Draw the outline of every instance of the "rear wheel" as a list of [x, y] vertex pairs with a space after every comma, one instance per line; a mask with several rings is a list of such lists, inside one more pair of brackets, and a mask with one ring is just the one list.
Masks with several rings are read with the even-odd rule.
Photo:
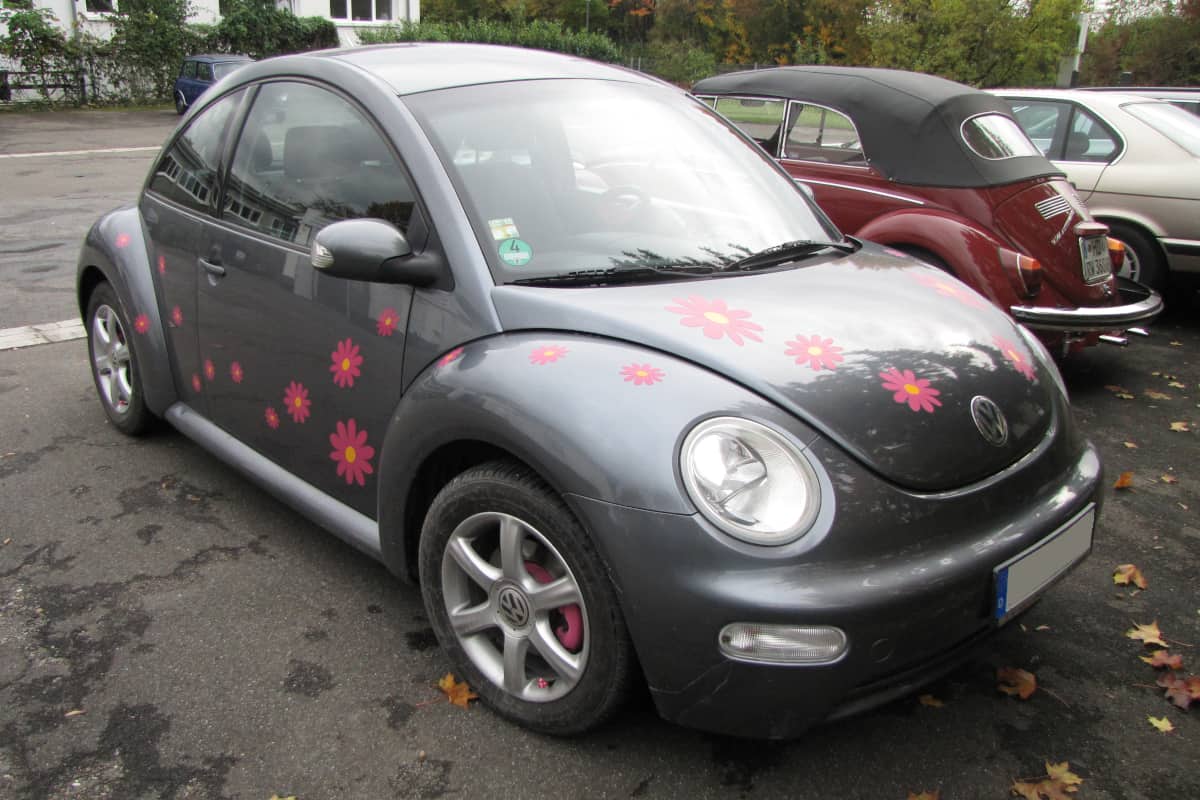
[[1128, 224], [1119, 222], [1109, 222], [1110, 236], [1123, 244], [1125, 248], [1125, 262], [1118, 274], [1161, 292], [1165, 288], [1167, 277], [1163, 255], [1156, 242], [1141, 230]]
[[155, 418], [146, 406], [136, 355], [130, 341], [133, 329], [110, 283], [100, 283], [89, 297], [86, 315], [89, 354], [94, 380], [102, 406], [109, 420], [118, 430], [128, 435], [138, 435], [148, 430]]
[[449, 482], [434, 499], [421, 532], [419, 562], [422, 592], [431, 622], [454, 667], [491, 708], [522, 725], [548, 734], [574, 734], [595, 727], [615, 712], [626, 696], [633, 679], [633, 652], [614, 591], [591, 542], [564, 502], [526, 467], [502, 460], [472, 468]]

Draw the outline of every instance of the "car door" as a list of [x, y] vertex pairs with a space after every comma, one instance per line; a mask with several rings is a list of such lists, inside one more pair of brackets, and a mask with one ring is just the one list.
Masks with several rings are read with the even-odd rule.
[[199, 293], [201, 363], [213, 422], [295, 475], [368, 516], [375, 517], [375, 454], [401, 393], [404, 345], [413, 287], [368, 283], [335, 278], [312, 268], [309, 252], [313, 237], [324, 226], [344, 218], [369, 217], [385, 219], [404, 232], [414, 225], [414, 195], [408, 175], [384, 136], [361, 109], [331, 88], [292, 80], [264, 83], [254, 98], [232, 156], [218, 220], [210, 226], [205, 244], [207, 266]]
[[245, 95], [243, 89], [219, 99], [197, 115], [163, 153], [148, 181], [140, 201], [141, 215], [145, 223], [160, 315], [166, 326], [167, 341], [178, 395], [183, 401], [202, 413], [206, 411], [198, 347], [196, 290], [199, 277], [199, 261], [207, 223], [215, 213], [222, 152], [230, 129]]
[[1047, 157], [1066, 173], [1082, 199], [1086, 202], [1097, 186], [1106, 167], [1120, 155], [1123, 145], [1114, 130], [1088, 109], [1070, 101], [1009, 96], [1005, 98], [1013, 108], [1015, 117], [1030, 138]]

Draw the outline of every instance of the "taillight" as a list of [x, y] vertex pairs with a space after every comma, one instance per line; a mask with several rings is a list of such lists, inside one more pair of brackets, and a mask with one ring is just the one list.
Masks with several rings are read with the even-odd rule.
[[1037, 259], [999, 246], [998, 251], [1000, 263], [1008, 274], [1014, 289], [1022, 296], [1028, 298], [1036, 296], [1042, 287], [1043, 275], [1042, 265]]
[[1107, 240], [1108, 251], [1113, 268], [1113, 272], [1116, 273], [1120, 271], [1124, 264], [1125, 256], [1125, 245], [1121, 241], [1108, 237]]

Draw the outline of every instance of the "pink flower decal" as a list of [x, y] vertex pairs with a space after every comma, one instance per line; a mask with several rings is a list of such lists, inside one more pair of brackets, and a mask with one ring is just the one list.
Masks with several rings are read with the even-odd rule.
[[166, 263], [165, 256], [160, 254], [157, 259], [157, 268], [160, 275], [165, 275], [166, 269]]
[[361, 375], [360, 366], [365, 359], [359, 354], [359, 346], [354, 344], [350, 338], [339, 342], [336, 350], [331, 353], [332, 364], [329, 369], [333, 376], [333, 381], [341, 388], [352, 387], [356, 378]]
[[663, 371], [648, 364], [635, 364], [623, 366], [620, 373], [626, 382], [632, 382], [635, 386], [646, 385], [652, 385], [662, 380], [666, 374]]
[[266, 407], [264, 415], [266, 423], [271, 429], [277, 429], [280, 424], [280, 418], [276, 410], [272, 407]]
[[209, 359], [205, 359], [203, 367], [205, 378], [210, 382], [215, 379], [216, 372], [214, 363]]
[[564, 357], [569, 352], [567, 348], [557, 345], [540, 346], [531, 352], [529, 358], [531, 363], [538, 365], [545, 365], [555, 362]]
[[144, 334], [148, 332], [150, 326], [149, 317], [145, 314], [139, 314], [134, 322], [134, 330], [139, 334]]
[[310, 392], [301, 384], [293, 380], [285, 390], [283, 401], [288, 413], [296, 423], [301, 424], [310, 416], [311, 401], [308, 396]]
[[192, 387], [195, 392], [199, 393], [202, 389], [202, 384], [201, 379], [199, 374], [193, 373], [191, 380]]
[[235, 384], [240, 384], [244, 378], [244, 372], [242, 367], [239, 362], [235, 361], [230, 364], [230, 376]]
[[924, 411], [932, 414], [935, 406], [939, 407], [943, 404], [937, 398], [940, 394], [939, 390], [932, 388], [929, 380], [916, 377], [910, 369], [901, 371], [891, 368], [885, 372], [879, 373], [884, 389], [894, 392], [893, 398], [896, 403], [907, 403], [911, 410], [915, 412]]
[[176, 328], [182, 326], [183, 320], [183, 315], [180, 307], [177, 305], [172, 308], [171, 317], [173, 323]]
[[823, 369], [833, 370], [843, 361], [842, 348], [833, 344], [833, 339], [823, 338], [815, 334], [810, 337], [798, 334], [796, 339], [786, 342], [787, 348], [784, 355], [794, 357], [796, 365], [806, 363], [814, 372]]
[[115, 242], [116, 247], [120, 249], [126, 248], [131, 242], [131, 236], [127, 233], [121, 233], [116, 237]]
[[1036, 374], [1032, 362], [1024, 348], [1019, 347], [1011, 341], [996, 335], [993, 340], [994, 344], [1005, 356], [1015, 369], [1031, 381], [1035, 380]]
[[452, 350], [439, 359], [438, 364], [439, 367], [444, 367], [450, 364], [459, 358], [464, 351], [464, 348], [459, 347]]
[[394, 308], [386, 308], [377, 320], [377, 333], [381, 336], [391, 336], [397, 328], [399, 321], [399, 316]]
[[367, 444], [368, 433], [364, 430], [357, 430], [355, 419], [350, 419], [345, 423], [337, 422], [336, 431], [329, 436], [330, 445], [334, 448], [330, 455], [331, 459], [337, 462], [337, 475], [345, 478], [347, 485], [355, 483], [362, 487], [365, 482], [365, 476], [374, 473], [370, 461], [375, 453], [374, 448]]
[[917, 281], [928, 287], [933, 289], [941, 296], [952, 298], [967, 306], [975, 308], [985, 308], [989, 304], [982, 297], [949, 275], [943, 274], [920, 273], [915, 276]]
[[736, 309], [730, 309], [723, 300], [718, 299], [710, 301], [700, 296], [690, 296], [686, 299], [674, 298], [675, 306], [667, 306], [666, 310], [683, 316], [679, 323], [688, 327], [700, 327], [706, 337], [713, 339], [719, 339], [726, 336], [738, 346], [744, 346], [744, 338], [759, 342], [763, 341], [758, 334], [764, 330], [761, 326], [749, 320], [750, 312]]

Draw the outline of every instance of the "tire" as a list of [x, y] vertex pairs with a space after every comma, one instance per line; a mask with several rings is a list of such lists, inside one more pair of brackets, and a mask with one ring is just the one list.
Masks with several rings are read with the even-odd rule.
[[129, 344], [133, 328], [124, 309], [110, 283], [101, 283], [93, 291], [88, 302], [85, 320], [87, 332], [89, 357], [94, 382], [104, 411], [112, 425], [126, 435], [137, 436], [149, 430], [154, 422], [154, 416], [145, 405], [144, 394], [135, 351]]
[[175, 104], [175, 108], [178, 115], [183, 115], [187, 109], [187, 103], [181, 91], [176, 91], [174, 100]]
[[1167, 274], [1163, 254], [1155, 241], [1141, 230], [1131, 225], [1120, 222], [1108, 222], [1111, 237], [1123, 243], [1126, 249], [1126, 261], [1118, 274], [1161, 292], [1166, 288]]
[[570, 735], [592, 729], [610, 717], [624, 703], [633, 682], [635, 657], [615, 593], [591, 541], [563, 501], [530, 470], [510, 461], [496, 461], [469, 469], [450, 481], [436, 496], [424, 521], [419, 546], [419, 567], [423, 599], [434, 629], [454, 668], [493, 710], [522, 726], [547, 734]]

